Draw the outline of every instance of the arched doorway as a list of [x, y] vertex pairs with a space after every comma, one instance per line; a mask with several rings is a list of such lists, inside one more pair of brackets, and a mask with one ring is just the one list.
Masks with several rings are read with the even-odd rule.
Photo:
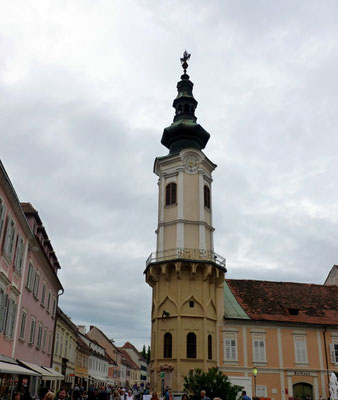
[[299, 400], [313, 400], [313, 396], [312, 385], [310, 384], [301, 382], [293, 385], [293, 395], [294, 399]]

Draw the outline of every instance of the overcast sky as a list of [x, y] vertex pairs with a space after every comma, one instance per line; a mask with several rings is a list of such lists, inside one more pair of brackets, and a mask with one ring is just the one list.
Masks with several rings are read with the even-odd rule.
[[338, 2], [318, 0], [215, 1], [195, 0], [57, 0], [1, 0], [0, 5], [0, 117], [1, 129], [0, 156], [21, 201], [30, 201], [39, 212], [61, 264], [60, 278], [65, 289], [59, 305], [77, 324], [96, 325], [121, 346], [127, 339], [139, 347], [149, 343], [151, 291], [144, 279], [143, 273], [148, 255], [155, 250], [155, 232], [157, 221], [157, 179], [152, 170], [155, 157], [167, 154], [167, 149], [160, 144], [163, 129], [171, 124], [174, 114], [172, 105], [181, 71], [179, 59], [185, 49], [192, 53], [188, 72], [195, 85], [193, 94], [199, 103], [196, 113], [199, 123], [212, 135], [204, 153], [219, 166], [214, 173], [213, 199], [215, 251], [227, 258], [228, 278], [308, 282], [322, 284], [333, 264], [338, 263], [338, 189], [337, 185], [338, 113]]

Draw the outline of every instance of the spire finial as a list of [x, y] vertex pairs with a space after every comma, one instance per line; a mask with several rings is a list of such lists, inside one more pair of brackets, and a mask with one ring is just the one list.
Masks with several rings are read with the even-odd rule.
[[183, 54], [183, 57], [181, 58], [180, 59], [182, 65], [183, 71], [184, 69], [184, 74], [186, 74], [186, 71], [188, 67], [188, 63], [187, 62], [190, 58], [191, 54], [190, 54], [185, 50]]

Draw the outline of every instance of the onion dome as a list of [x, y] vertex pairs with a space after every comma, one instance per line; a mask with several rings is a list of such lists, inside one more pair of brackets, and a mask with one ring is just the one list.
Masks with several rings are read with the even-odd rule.
[[173, 106], [175, 109], [175, 114], [173, 122], [169, 127], [165, 128], [162, 136], [161, 143], [169, 149], [169, 154], [175, 154], [186, 148], [192, 148], [200, 150], [204, 149], [211, 135], [200, 125], [196, 123], [197, 119], [195, 115], [195, 110], [198, 103], [194, 97], [192, 92], [193, 88], [193, 84], [190, 80], [189, 76], [186, 72], [188, 65], [187, 61], [190, 59], [190, 55], [185, 51], [181, 60], [182, 67], [184, 72], [180, 80], [177, 84], [177, 89], [178, 93], [173, 102]]

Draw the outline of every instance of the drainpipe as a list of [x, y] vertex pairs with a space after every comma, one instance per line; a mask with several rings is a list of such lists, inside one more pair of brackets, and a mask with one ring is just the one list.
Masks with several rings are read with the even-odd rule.
[[323, 331], [323, 335], [324, 343], [325, 353], [326, 369], [327, 373], [328, 387], [328, 393], [330, 393], [329, 388], [330, 390], [330, 379], [329, 372], [328, 359], [327, 350], [326, 335], [327, 327], [325, 327]]

